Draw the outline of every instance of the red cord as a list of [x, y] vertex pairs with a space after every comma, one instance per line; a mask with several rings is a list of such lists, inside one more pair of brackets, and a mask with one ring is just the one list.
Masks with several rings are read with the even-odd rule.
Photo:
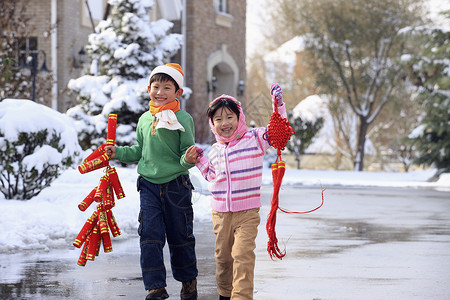
[[324, 189], [321, 185], [321, 204], [317, 207], [311, 210], [307, 211], [300, 211], [302, 212], [296, 211], [292, 211], [278, 207], [280, 210], [281, 211], [286, 213], [301, 214], [305, 214], [310, 213], [317, 210], [323, 206], [324, 202], [324, 191], [326, 190], [326, 186]]

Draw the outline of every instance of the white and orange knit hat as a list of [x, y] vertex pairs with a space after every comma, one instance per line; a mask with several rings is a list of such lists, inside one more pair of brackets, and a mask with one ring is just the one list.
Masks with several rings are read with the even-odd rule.
[[171, 63], [163, 65], [154, 68], [150, 75], [149, 80], [149, 86], [150, 84], [150, 80], [153, 75], [159, 73], [163, 73], [168, 75], [173, 78], [180, 88], [183, 88], [184, 74], [182, 67], [178, 64], [174, 63]]

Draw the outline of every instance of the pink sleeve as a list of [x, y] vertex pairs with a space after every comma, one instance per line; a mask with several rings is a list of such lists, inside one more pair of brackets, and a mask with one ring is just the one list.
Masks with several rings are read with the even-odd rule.
[[278, 106], [278, 111], [283, 118], [287, 119], [287, 114], [285, 105], [284, 103], [280, 106]]
[[216, 176], [215, 175], [214, 168], [213, 166], [209, 164], [208, 158], [204, 155], [202, 155], [201, 159], [200, 157], [200, 162], [196, 164], [197, 167], [200, 171], [203, 177], [208, 181], [214, 180]]

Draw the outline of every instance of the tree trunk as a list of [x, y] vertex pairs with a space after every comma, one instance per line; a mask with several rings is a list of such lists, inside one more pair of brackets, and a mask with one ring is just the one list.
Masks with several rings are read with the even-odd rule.
[[357, 144], [357, 150], [354, 165], [354, 170], [357, 171], [363, 171], [364, 167], [365, 145], [366, 140], [366, 136], [369, 124], [367, 122], [367, 118], [362, 116], [360, 116], [360, 120], [358, 137]]

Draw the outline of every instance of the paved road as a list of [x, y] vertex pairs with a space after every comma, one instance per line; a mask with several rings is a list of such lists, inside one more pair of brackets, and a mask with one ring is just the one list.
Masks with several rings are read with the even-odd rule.
[[[102, 253], [93, 261], [88, 261], [85, 267], [76, 266], [76, 263], [80, 249], [58, 250], [50, 253], [28, 254], [0, 255], [0, 299], [43, 299], [47, 300], [74, 299], [80, 300], [93, 299], [99, 300], [106, 299], [145, 299], [146, 292], [143, 286], [139, 263], [139, 240], [137, 236], [123, 241], [113, 240], [113, 251], [107, 254]], [[199, 273], [198, 280], [199, 300], [217, 299], [217, 295], [214, 274], [215, 270], [214, 251], [214, 237], [210, 223], [202, 222], [195, 224], [195, 232], [197, 241], [196, 254], [197, 252]], [[181, 284], [173, 279], [170, 272], [170, 268], [168, 248], [165, 246], [165, 265], [169, 268], [167, 272], [167, 289], [171, 299], [179, 299]], [[18, 277], [16, 268], [23, 269]], [[5, 262], [9, 260], [16, 261], [12, 263]]]
[[[265, 250], [267, 241], [264, 219], [267, 214], [271, 193], [271, 188], [263, 188], [262, 222], [257, 242], [257, 261], [255, 283], [255, 300], [293, 299], [450, 299], [450, 219], [449, 215], [450, 205], [449, 193], [430, 190], [346, 187], [329, 187], [325, 194], [326, 202], [323, 208], [311, 215], [292, 215], [280, 214], [277, 220], [277, 232], [281, 241], [287, 241], [287, 257], [281, 262], [271, 262]], [[0, 255], [0, 299], [43, 299], [47, 300], [72, 299], [144, 299], [145, 295], [140, 274], [138, 240], [137, 237], [124, 241], [113, 240], [114, 251], [100, 256], [83, 268], [76, 265], [79, 249], [54, 250], [49, 253]], [[214, 241], [210, 222], [195, 223], [199, 274], [198, 282], [200, 300], [211, 300], [218, 299], [215, 287], [213, 247]], [[319, 198], [320, 188], [298, 187], [283, 187], [281, 205], [291, 209], [312, 207], [311, 200]], [[179, 299], [180, 283], [174, 281], [168, 271], [168, 289], [171, 299]]]

